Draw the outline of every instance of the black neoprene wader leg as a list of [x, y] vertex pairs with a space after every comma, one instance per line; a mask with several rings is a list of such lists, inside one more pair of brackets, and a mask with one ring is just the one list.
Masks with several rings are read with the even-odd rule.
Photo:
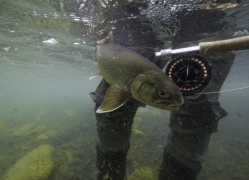
[[159, 176], [159, 180], [196, 180], [197, 176], [201, 169], [202, 168], [197, 169], [193, 169], [186, 166], [178, 161], [172, 156], [170, 154], [165, 148], [163, 159], [163, 160], [160, 167]]
[[103, 153], [98, 146], [96, 147], [97, 153], [97, 165], [98, 171], [97, 180], [102, 180], [106, 179], [111, 180], [123, 180], [125, 179], [126, 167], [126, 163], [128, 150], [129, 148], [125, 149], [127, 150], [122, 150], [114, 152], [107, 153]]
[[208, 146], [211, 134], [192, 134], [180, 133], [172, 129], [171, 129], [168, 136], [168, 140], [167, 145], [164, 150], [164, 154], [159, 173], [159, 180], [196, 180], [198, 174], [201, 170], [201, 164], [205, 158], [208, 150]]
[[[219, 120], [225, 117], [228, 113], [222, 108], [221, 108], [218, 100], [219, 94], [201, 94], [203, 95], [185, 96], [184, 99], [184, 103], [177, 112], [171, 112], [170, 121], [170, 131], [168, 137], [167, 145], [164, 151], [164, 155], [159, 174], [159, 180], [196, 180], [198, 174], [201, 170], [201, 163], [204, 162], [207, 156], [209, 142], [212, 134], [217, 132], [218, 124]], [[215, 92], [220, 90], [229, 72], [235, 58], [235, 54], [232, 52], [227, 52], [223, 53], [218, 53], [203, 57], [208, 61], [211, 66], [212, 75], [209, 83], [203, 92]]]
[[[97, 154], [97, 167], [98, 171], [97, 180], [125, 180], [126, 168], [127, 155], [130, 145], [130, 138], [132, 131], [132, 126], [134, 117], [139, 106], [139, 104], [136, 104], [134, 101], [130, 100], [125, 104], [116, 110], [112, 112], [106, 113], [95, 113], [97, 121], [96, 125], [98, 137], [96, 148]], [[95, 111], [100, 106], [106, 90], [110, 86], [103, 80], [95, 92], [90, 95], [96, 103]]]

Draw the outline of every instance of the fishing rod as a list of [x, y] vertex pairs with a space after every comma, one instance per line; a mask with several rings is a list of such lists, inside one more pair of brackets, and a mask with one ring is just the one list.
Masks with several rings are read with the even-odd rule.
[[[159, 52], [155, 53], [156, 57], [165, 57], [179, 54], [179, 56], [175, 58], [168, 62], [166, 69], [166, 74], [181, 90], [182, 94], [186, 96], [196, 94], [201, 94], [200, 91], [206, 87], [209, 82], [211, 78], [211, 68], [209, 64], [202, 56], [220, 52], [243, 50], [249, 49], [249, 36], [244, 36], [246, 37], [242, 37], [224, 40], [209, 42], [201, 42], [198, 46], [194, 46], [185, 48], [175, 49], [164, 49]], [[239, 90], [244, 88], [238, 88]], [[218, 91], [214, 93], [219, 93]]]
[[159, 52], [157, 52], [155, 53], [157, 57], [163, 56], [167, 56], [171, 55], [176, 54], [191, 52], [199, 52], [201, 56], [203, 56], [215, 53], [229, 51], [244, 50], [249, 49], [249, 36], [244, 36], [246, 37], [242, 37], [225, 40], [209, 42], [201, 42], [198, 46], [194, 46], [185, 48], [175, 49], [174, 50], [170, 49], [164, 49]]

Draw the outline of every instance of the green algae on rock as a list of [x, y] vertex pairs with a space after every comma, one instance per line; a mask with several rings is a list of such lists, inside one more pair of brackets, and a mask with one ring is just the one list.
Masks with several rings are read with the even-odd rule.
[[134, 172], [130, 175], [128, 176], [127, 180], [141, 180], [143, 179], [146, 180], [144, 179], [149, 180], [154, 180], [156, 179], [153, 175], [151, 168], [147, 167], [143, 167], [139, 168], [136, 168]]
[[24, 125], [20, 127], [18, 127], [18, 128], [14, 130], [14, 134], [17, 136], [25, 136], [29, 135], [32, 130], [32, 129], [34, 125], [33, 123], [29, 123]]
[[43, 145], [38, 147], [19, 159], [14, 165], [14, 166], [10, 168], [6, 174], [1, 178], [0, 179], [3, 180], [29, 180], [27, 179], [34, 180], [47, 180], [50, 174], [53, 169], [54, 165], [53, 161], [51, 160], [51, 156], [53, 149], [53, 147], [49, 145]]
[[134, 137], [144, 137], [145, 134], [141, 131], [137, 129], [133, 128], [132, 131], [133, 138]]

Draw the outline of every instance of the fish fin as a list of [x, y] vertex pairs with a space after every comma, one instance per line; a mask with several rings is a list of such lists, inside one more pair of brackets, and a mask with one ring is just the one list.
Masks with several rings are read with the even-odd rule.
[[99, 71], [98, 73], [94, 74], [93, 76], [89, 77], [89, 80], [91, 80], [96, 77], [100, 75]]
[[108, 88], [106, 93], [105, 96], [104, 100], [101, 105], [96, 112], [97, 113], [104, 113], [111, 112], [117, 109], [125, 104], [131, 96], [131, 94], [120, 87], [121, 86], [115, 85], [113, 85]]
[[98, 41], [97, 40], [97, 44], [113, 43], [114, 43], [114, 36], [112, 31], [110, 31], [107, 36], [106, 38], [105, 36], [105, 38]]
[[92, 56], [95, 62], [97, 62], [96, 58], [96, 54], [92, 54]]

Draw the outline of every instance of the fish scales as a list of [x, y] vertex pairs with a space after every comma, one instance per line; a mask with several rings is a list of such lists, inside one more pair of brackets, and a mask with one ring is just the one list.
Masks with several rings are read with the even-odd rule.
[[[104, 77], [109, 84], [117, 84], [124, 87], [125, 86], [129, 83], [129, 81], [133, 78], [138, 74], [144, 73], [147, 70], [154, 70], [161, 71], [158, 67], [142, 56], [128, 49], [116, 44], [109, 43], [107, 44], [99, 45], [97, 48], [97, 61], [100, 74]], [[164, 74], [162, 71], [162, 76], [164, 76]]]

